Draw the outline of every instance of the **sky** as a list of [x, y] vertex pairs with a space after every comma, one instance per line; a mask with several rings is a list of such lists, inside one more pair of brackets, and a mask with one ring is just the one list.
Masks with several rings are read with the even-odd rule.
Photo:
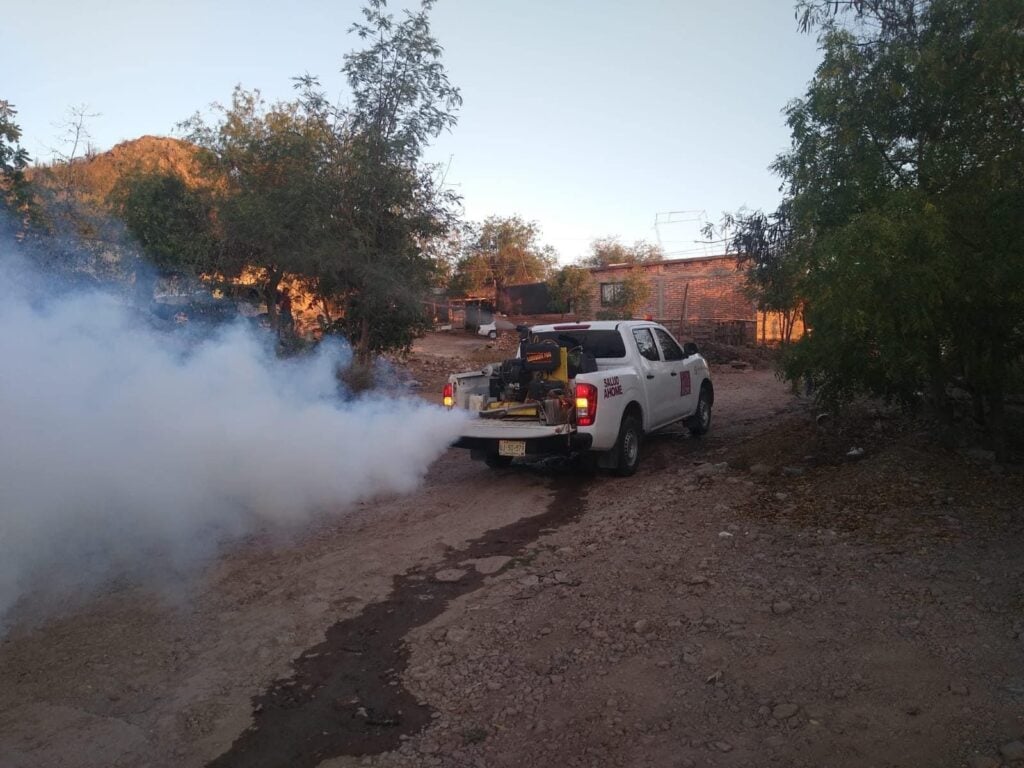
[[[819, 60], [815, 38], [797, 32], [791, 0], [438, 0], [431, 18], [450, 78], [464, 95], [458, 125], [431, 146], [427, 159], [448, 165], [446, 180], [462, 195], [466, 219], [515, 214], [540, 224], [543, 242], [555, 247], [563, 264], [584, 255], [593, 239], [609, 236], [660, 243], [670, 257], [709, 254], [722, 249], [697, 244], [700, 223], [741, 208], [773, 208], [779, 200], [779, 181], [767, 168], [790, 139], [781, 109], [804, 92]], [[347, 30], [360, 17], [358, 0], [88, 0], [18, 2], [5, 9], [0, 59], [0, 97], [16, 106], [25, 148], [38, 160], [48, 160], [58, 148], [70, 108], [86, 104], [91, 141], [100, 151], [143, 134], [175, 135], [175, 125], [213, 102], [227, 102], [235, 84], [260, 89], [269, 100], [293, 98], [292, 76], [316, 73], [330, 94], [343, 101], [348, 89], [340, 71], [343, 55], [360, 44]], [[395, 13], [409, 4], [392, 0]]]

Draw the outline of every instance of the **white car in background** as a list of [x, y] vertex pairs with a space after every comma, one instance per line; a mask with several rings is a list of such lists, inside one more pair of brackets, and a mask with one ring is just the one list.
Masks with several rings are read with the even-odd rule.
[[496, 316], [490, 323], [480, 325], [477, 331], [478, 335], [485, 336], [491, 339], [496, 339], [499, 332], [506, 330], [515, 330], [515, 325], [503, 317]]

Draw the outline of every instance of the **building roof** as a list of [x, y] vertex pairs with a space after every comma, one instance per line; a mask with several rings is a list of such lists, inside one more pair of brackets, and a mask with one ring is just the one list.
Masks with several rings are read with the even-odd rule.
[[736, 254], [717, 254], [719, 255], [689, 257], [672, 259], [666, 259], [654, 261], [634, 263], [626, 262], [601, 266], [589, 267], [589, 271], [593, 272], [597, 272], [635, 266], [648, 267], [686, 263], [703, 262], [707, 262], [726, 259], [733, 260], [737, 259]]

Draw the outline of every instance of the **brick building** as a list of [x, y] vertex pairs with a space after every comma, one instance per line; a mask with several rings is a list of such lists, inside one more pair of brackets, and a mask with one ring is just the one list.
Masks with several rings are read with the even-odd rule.
[[[738, 344], [780, 340], [782, 324], [776, 314], [758, 312], [754, 303], [745, 293], [745, 276], [734, 254], [666, 260], [638, 265], [619, 265], [591, 268], [594, 284], [590, 314], [595, 314], [614, 303], [617, 289], [631, 269], [640, 269], [650, 285], [650, 296], [638, 316], [655, 319], [687, 338]], [[793, 335], [796, 339], [802, 329], [798, 327]]]

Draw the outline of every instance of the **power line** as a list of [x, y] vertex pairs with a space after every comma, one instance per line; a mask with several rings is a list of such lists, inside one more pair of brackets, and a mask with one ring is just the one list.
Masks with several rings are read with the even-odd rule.
[[[659, 246], [662, 250], [666, 251], [665, 244], [669, 243], [688, 242], [683, 240], [667, 240], [662, 237], [661, 227], [682, 224], [695, 225], [699, 230], [709, 223], [705, 209], [689, 209], [660, 212], [656, 212], [653, 226]], [[713, 255], [708, 252], [708, 246], [712, 243], [701, 240], [690, 240], [690, 242], [704, 245], [701, 249], [677, 250], [665, 255], [672, 255], [680, 254], [691, 255]]]

